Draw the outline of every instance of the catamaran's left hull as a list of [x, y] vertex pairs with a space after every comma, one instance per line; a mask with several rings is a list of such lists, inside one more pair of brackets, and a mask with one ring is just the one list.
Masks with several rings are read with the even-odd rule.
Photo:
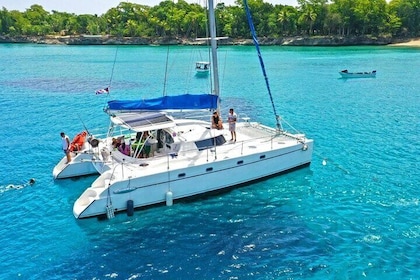
[[75, 177], [88, 175], [99, 174], [92, 163], [94, 156], [91, 152], [80, 152], [72, 156], [72, 161], [68, 164], [66, 164], [68, 158], [63, 157], [59, 163], [54, 167], [53, 171], [53, 175], [54, 179], [62, 179]]

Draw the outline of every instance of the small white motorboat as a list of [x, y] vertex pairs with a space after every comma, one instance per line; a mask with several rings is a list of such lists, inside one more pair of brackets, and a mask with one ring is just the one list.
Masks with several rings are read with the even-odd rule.
[[195, 66], [196, 72], [196, 73], [200, 75], [207, 74], [209, 73], [210, 67], [210, 62], [206, 61], [197, 61]]
[[347, 70], [343, 70], [338, 73], [340, 74], [342, 78], [375, 78], [376, 76], [376, 70], [374, 70], [370, 72], [350, 72]]

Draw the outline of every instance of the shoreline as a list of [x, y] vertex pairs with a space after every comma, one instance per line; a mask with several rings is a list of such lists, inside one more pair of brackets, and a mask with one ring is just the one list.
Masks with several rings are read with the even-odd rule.
[[[0, 43], [14, 43], [23, 44], [27, 43], [38, 44], [61, 45], [205, 45], [206, 41], [199, 41], [187, 38], [172, 37], [161, 37], [157, 38], [141, 37], [121, 37], [106, 35], [77, 35], [67, 36], [48, 35], [44, 36], [0, 36]], [[301, 36], [293, 37], [269, 38], [263, 37], [259, 38], [259, 45], [264, 46], [360, 46], [399, 46], [420, 47], [420, 38], [401, 38], [383, 37], [361, 36], [356, 37], [330, 36], [315, 36], [311, 37]], [[219, 42], [220, 45], [253, 45], [252, 39], [236, 39], [228, 38]]]
[[420, 38], [415, 38], [417, 39], [413, 39], [407, 42], [397, 43], [391, 44], [388, 46], [396, 46], [396, 47], [400, 46], [415, 47], [419, 47], [420, 49]]

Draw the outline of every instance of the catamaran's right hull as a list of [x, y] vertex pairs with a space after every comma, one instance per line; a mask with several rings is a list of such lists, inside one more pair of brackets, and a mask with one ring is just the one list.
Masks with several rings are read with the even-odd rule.
[[121, 176], [120, 172], [124, 172], [123, 167], [117, 167], [102, 174], [81, 196], [74, 204], [73, 212], [76, 218], [87, 218], [106, 214], [106, 206], [111, 204], [115, 212], [127, 210], [127, 201], [132, 200], [135, 208], [164, 203], [168, 198], [174, 200], [198, 195], [248, 183], [301, 167], [309, 165], [312, 159], [313, 141], [308, 139], [304, 144], [294, 140], [292, 145], [290, 142], [274, 141], [270, 143], [265, 143], [266, 147], [249, 146], [245, 147], [239, 142], [226, 147], [233, 149], [228, 153], [219, 153], [217, 159], [204, 160], [203, 152], [196, 156], [185, 159], [169, 158], [156, 165], [149, 167], [162, 170], [166, 170], [167, 160], [171, 161], [170, 165], [173, 169], [148, 175], [148, 165], [144, 169], [143, 176], [134, 177], [129, 175], [129, 166], [125, 171], [127, 179], [120, 179], [113, 183], [112, 177]]

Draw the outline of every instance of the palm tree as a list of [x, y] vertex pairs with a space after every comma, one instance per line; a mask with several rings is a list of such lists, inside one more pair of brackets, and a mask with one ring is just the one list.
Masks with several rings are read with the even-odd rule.
[[281, 23], [282, 27], [282, 35], [284, 35], [285, 31], [285, 25], [287, 25], [289, 21], [289, 14], [287, 10], [286, 9], [282, 9], [279, 13], [277, 17], [277, 21]]
[[308, 5], [304, 5], [303, 7], [302, 5], [302, 13], [299, 19], [303, 23], [309, 25], [308, 34], [309, 35], [311, 35], [313, 32], [313, 25], [317, 17], [317, 15], [312, 6]]

